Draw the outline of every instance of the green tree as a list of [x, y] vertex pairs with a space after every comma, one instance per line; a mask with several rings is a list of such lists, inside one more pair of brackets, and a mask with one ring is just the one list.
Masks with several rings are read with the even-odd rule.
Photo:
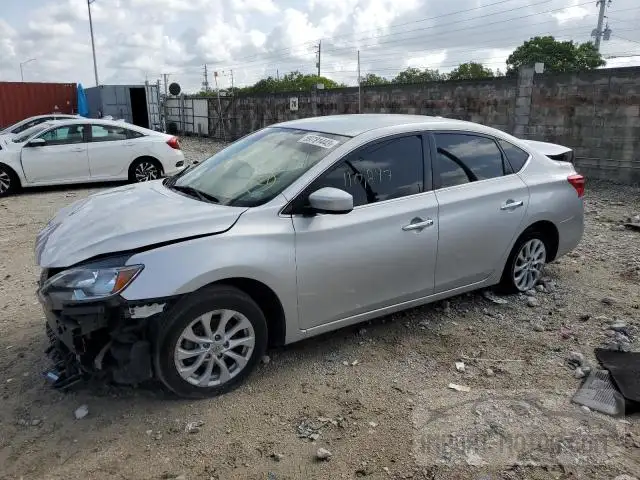
[[521, 46], [517, 47], [507, 59], [507, 74], [514, 74], [522, 65], [532, 65], [538, 62], [544, 63], [545, 71], [554, 72], [565, 72], [590, 70], [606, 65], [605, 61], [591, 42], [579, 44], [572, 41], [558, 41], [552, 36], [535, 37], [525, 42]]
[[310, 91], [318, 84], [323, 84], [325, 89], [332, 88], [336, 88], [344, 86], [328, 78], [312, 74], [303, 74], [297, 70], [286, 74], [278, 79], [271, 76], [260, 80], [251, 86], [245, 87], [237, 90], [237, 92], [250, 94], [257, 93], [271, 93], [295, 91]]
[[479, 79], [495, 77], [492, 70], [483, 66], [482, 64], [474, 62], [470, 62], [466, 63], [462, 63], [448, 74], [448, 79], [451, 80]]
[[446, 74], [442, 74], [437, 70], [433, 70], [427, 69], [423, 70], [413, 67], [410, 67], [398, 73], [392, 80], [393, 83], [419, 83], [446, 80]]
[[361, 79], [361, 83], [364, 87], [364, 85], [382, 85], [390, 83], [389, 80], [381, 76], [371, 73], [370, 73], [366, 75]]

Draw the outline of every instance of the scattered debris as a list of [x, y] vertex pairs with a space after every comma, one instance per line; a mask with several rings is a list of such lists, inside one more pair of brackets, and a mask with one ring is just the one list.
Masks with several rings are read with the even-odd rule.
[[38, 419], [34, 419], [31, 421], [31, 425], [33, 426], [37, 426], [41, 424], [42, 420]]
[[537, 307], [540, 305], [540, 301], [537, 298], [533, 297], [527, 297], [527, 306], [528, 306], [532, 308]]
[[355, 366], [359, 364], [360, 363], [359, 360], [355, 359], [357, 360], [352, 361], [350, 365], [353, 366]]
[[194, 434], [200, 432], [200, 427], [204, 425], [203, 421], [197, 420], [199, 421], [188, 422], [185, 427], [185, 432], [190, 434]]
[[266, 365], [270, 363], [271, 360], [269, 356], [268, 355], [264, 355], [261, 359], [262, 364]]
[[528, 297], [535, 297], [536, 295], [536, 290], [534, 289], [530, 289], [525, 292], [525, 295]]
[[89, 413], [89, 409], [88, 405], [82, 405], [74, 411], [74, 415], [77, 420], [79, 420], [85, 418]]
[[537, 319], [535, 320], [531, 320], [531, 325], [534, 331], [541, 332], [545, 331], [545, 327], [541, 319]]
[[369, 427], [370, 425], [373, 429], [374, 428], [378, 426], [378, 423], [372, 421], [370, 422], [369, 423]]
[[640, 223], [625, 223], [624, 226], [625, 228], [637, 231], [640, 231]]
[[612, 297], [605, 297], [601, 299], [601, 303], [605, 304], [606, 305], [612, 305], [616, 303], [617, 303], [617, 299], [616, 299]]
[[284, 458], [284, 455], [279, 453], [275, 453], [275, 452], [270, 455], [270, 456], [274, 461], [279, 462]]
[[585, 322], [583, 321], [588, 321], [591, 317], [591, 315], [589, 314], [582, 314], [581, 316], [580, 314], [579, 320]]
[[577, 367], [582, 366], [585, 360], [584, 355], [581, 353], [576, 351], [572, 351], [566, 356], [567, 361], [572, 368], [576, 368]]
[[464, 373], [465, 371], [465, 366], [464, 362], [455, 362], [455, 367], [458, 372], [460, 372]]
[[591, 413], [591, 409], [587, 406], [582, 404], [581, 409], [584, 413]]
[[584, 378], [586, 375], [582, 368], [581, 367], [577, 367], [574, 372], [574, 377], [578, 379]]
[[544, 293], [545, 291], [546, 290], [544, 285], [543, 284], [539, 284], [535, 287], [538, 292]]
[[495, 374], [492, 368], [487, 368], [485, 372], [488, 377], [493, 377]]
[[459, 392], [470, 392], [471, 390], [471, 388], [467, 386], [460, 385], [452, 383], [449, 383], [448, 388], [452, 389]]
[[313, 441], [317, 441], [320, 436], [322, 426], [327, 423], [323, 421], [322, 425], [313, 424], [308, 420], [302, 420], [297, 428], [299, 438], [307, 438]]
[[324, 448], [318, 448], [317, 452], [316, 453], [316, 458], [321, 461], [325, 461], [329, 460], [332, 456], [332, 452]]
[[480, 466], [485, 464], [486, 463], [479, 455], [474, 452], [469, 452], [466, 457], [466, 461], [468, 465], [473, 466]]
[[483, 293], [483, 297], [488, 300], [496, 304], [502, 305], [504, 304], [508, 304], [508, 301], [505, 299], [497, 297], [494, 293], [489, 290], [484, 290]]

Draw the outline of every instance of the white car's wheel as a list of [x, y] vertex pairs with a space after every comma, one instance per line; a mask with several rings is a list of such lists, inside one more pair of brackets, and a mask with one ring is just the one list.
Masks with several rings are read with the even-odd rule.
[[10, 168], [0, 164], [0, 197], [8, 195], [16, 191], [19, 187], [19, 181], [15, 173]]
[[143, 158], [135, 161], [130, 168], [130, 180], [138, 183], [155, 180], [160, 178], [162, 174], [160, 168], [155, 160], [148, 158]]

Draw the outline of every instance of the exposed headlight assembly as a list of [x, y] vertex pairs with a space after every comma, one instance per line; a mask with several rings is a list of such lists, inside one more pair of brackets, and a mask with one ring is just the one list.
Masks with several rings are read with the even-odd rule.
[[74, 268], [61, 272], [47, 280], [41, 288], [41, 292], [55, 295], [64, 300], [72, 301], [95, 300], [112, 296], [122, 291], [133, 281], [143, 268], [143, 264], [118, 267], [82, 267]]

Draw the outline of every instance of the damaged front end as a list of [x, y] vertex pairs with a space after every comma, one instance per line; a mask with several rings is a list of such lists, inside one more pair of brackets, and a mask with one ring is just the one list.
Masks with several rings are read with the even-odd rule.
[[45, 269], [41, 276], [38, 297], [43, 306], [47, 322], [46, 329], [50, 344], [46, 353], [54, 362], [53, 367], [44, 373], [45, 378], [56, 388], [64, 389], [89, 378], [96, 378], [121, 384], [136, 385], [153, 378], [152, 357], [152, 346], [157, 318], [170, 306], [172, 299], [129, 302], [116, 293], [107, 295], [102, 298], [76, 300], [84, 294], [77, 292], [69, 296], [69, 288], [59, 288], [50, 280], [61, 274]]

